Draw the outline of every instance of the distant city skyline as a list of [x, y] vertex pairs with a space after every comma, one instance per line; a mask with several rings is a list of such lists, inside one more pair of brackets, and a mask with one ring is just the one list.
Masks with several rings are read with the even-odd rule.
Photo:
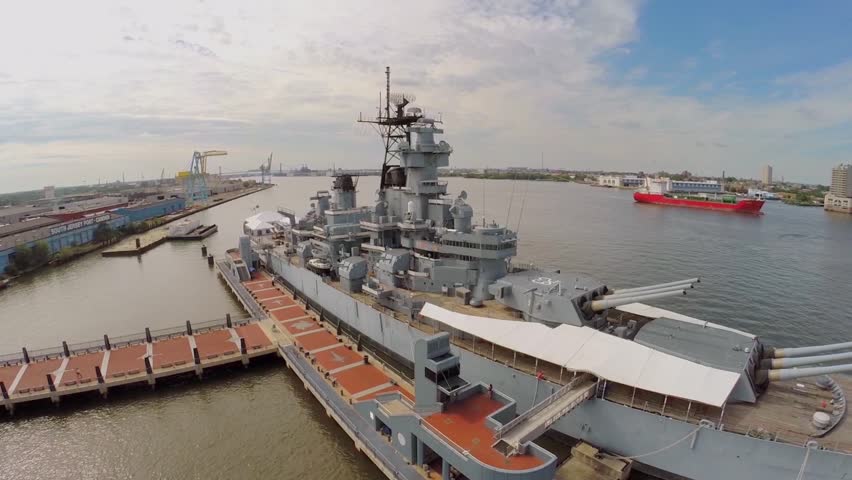
[[554, 168], [623, 171], [690, 171], [699, 175], [761, 178], [762, 165], [772, 164], [775, 179], [828, 185], [833, 167], [852, 160], [852, 103], [852, 44], [847, 41], [852, 5], [842, 2], [766, 4], [725, 1], [709, 3], [612, 0], [543, 3], [527, 2], [490, 3], [441, 0], [423, 3], [255, 2], [245, 5], [216, 0], [208, 2], [106, 2], [31, 4], [16, 2], [0, 20], [0, 192], [110, 181], [159, 178], [162, 169], [171, 175], [188, 167], [193, 150], [226, 149], [230, 155], [210, 162], [210, 171], [255, 169], [273, 150], [274, 166], [369, 168], [381, 163], [381, 147], [374, 132], [355, 122], [359, 113], [373, 116], [383, 84], [384, 66], [391, 65], [395, 90], [417, 94], [419, 106], [445, 122], [446, 139], [456, 149], [450, 165], [470, 168], [524, 166]]

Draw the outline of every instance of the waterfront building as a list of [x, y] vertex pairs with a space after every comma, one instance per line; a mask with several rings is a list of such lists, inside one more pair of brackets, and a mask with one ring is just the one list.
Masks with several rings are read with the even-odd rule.
[[771, 185], [773, 182], [773, 169], [771, 165], [764, 165], [761, 172], [762, 174], [761, 178], [763, 185]]
[[850, 171], [852, 171], [852, 165], [848, 164], [842, 164], [832, 169], [832, 180], [829, 193], [825, 196], [824, 209], [830, 211], [834, 211], [846, 213], [852, 213], [852, 179], [850, 179]]
[[6, 226], [0, 228], [0, 272], [4, 271], [14, 260], [18, 247], [31, 247], [40, 242], [45, 242], [48, 246], [51, 254], [58, 252], [64, 248], [86, 244], [93, 240], [96, 229], [102, 224], [107, 224], [114, 229], [124, 226], [128, 223], [127, 217], [110, 213], [103, 213], [82, 218], [65, 221], [47, 217], [38, 218]]
[[636, 188], [641, 187], [644, 183], [644, 179], [633, 175], [622, 176], [620, 175], [603, 175], [598, 177], [598, 186], [615, 187]]
[[14, 224], [23, 221], [28, 218], [37, 216], [42, 213], [50, 211], [52, 207], [46, 206], [20, 205], [22, 206], [8, 206], [0, 207], [0, 226]]
[[116, 214], [127, 216], [129, 222], [141, 222], [150, 219], [178, 212], [185, 208], [186, 202], [184, 198], [176, 197], [167, 198], [161, 195], [152, 200], [147, 201], [114, 210]]

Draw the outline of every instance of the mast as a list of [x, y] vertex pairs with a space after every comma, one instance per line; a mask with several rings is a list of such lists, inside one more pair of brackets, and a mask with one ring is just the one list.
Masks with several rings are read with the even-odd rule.
[[[386, 84], [384, 114], [382, 116], [382, 106], [380, 100], [378, 117], [369, 121], [359, 117], [358, 122], [372, 124], [384, 141], [385, 151], [380, 181], [380, 190], [387, 188], [386, 175], [390, 168], [398, 165], [400, 159], [398, 145], [403, 139], [410, 142], [410, 126], [422, 117], [419, 109], [409, 113], [405, 113], [405, 107], [415, 99], [413, 95], [404, 93], [390, 93], [390, 67], [386, 66]], [[395, 107], [392, 114], [391, 103]]]

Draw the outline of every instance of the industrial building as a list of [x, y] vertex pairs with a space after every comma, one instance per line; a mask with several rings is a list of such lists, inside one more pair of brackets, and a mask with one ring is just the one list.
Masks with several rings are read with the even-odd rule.
[[848, 164], [842, 164], [832, 169], [832, 178], [830, 190], [826, 196], [824, 202], [824, 209], [828, 211], [833, 211], [845, 213], [852, 213], [852, 179], [850, 179], [850, 171], [852, 171], [852, 165]]
[[51, 210], [52, 207], [46, 206], [22, 205], [20, 206], [6, 206], [0, 207], [0, 226], [12, 224], [20, 222], [30, 217], [34, 217]]
[[30, 247], [39, 242], [46, 242], [52, 255], [64, 248], [90, 243], [93, 239], [95, 230], [104, 222], [114, 229], [130, 224], [175, 213], [184, 209], [186, 205], [185, 199], [178, 197], [168, 197], [159, 194], [136, 204], [128, 205], [125, 197], [103, 197], [84, 200], [63, 205], [57, 208], [24, 206], [0, 208], [0, 218], [10, 220], [0, 224], [0, 274], [13, 262], [17, 247]]
[[93, 240], [94, 232], [101, 224], [105, 223], [114, 228], [122, 227], [128, 223], [127, 217], [110, 213], [104, 213], [83, 218], [64, 221], [44, 217], [0, 227], [0, 271], [5, 271], [6, 267], [13, 262], [18, 247], [30, 247], [39, 242], [46, 242], [52, 255], [64, 248], [86, 244]]
[[113, 212], [127, 217], [129, 222], [139, 222], [158, 217], [178, 212], [184, 209], [186, 205], [185, 199], [178, 197], [173, 197], [167, 198], [163, 196], [158, 196], [155, 199], [117, 209]]

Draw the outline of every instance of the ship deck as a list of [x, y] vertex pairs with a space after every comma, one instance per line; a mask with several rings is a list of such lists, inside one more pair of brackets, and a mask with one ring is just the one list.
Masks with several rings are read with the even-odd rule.
[[[635, 389], [629, 386], [610, 383], [607, 387], [605, 399], [613, 402], [695, 424], [705, 419], [722, 426], [725, 431], [801, 446], [811, 439], [815, 440], [824, 448], [852, 454], [852, 422], [844, 418], [828, 434], [818, 437], [810, 422], [814, 411], [831, 411], [831, 393], [818, 388], [812, 379], [801, 379], [791, 381], [773, 382], [754, 404], [729, 404], [723, 409]], [[466, 335], [456, 331], [451, 342], [459, 347], [532, 375], [542, 373], [548, 381], [565, 385], [572, 377], [574, 373], [551, 364]], [[416, 297], [455, 312], [503, 320], [519, 320], [516, 312], [493, 300], [485, 301], [482, 307], [463, 305], [458, 299], [437, 293], [416, 292]], [[420, 321], [410, 321], [381, 305], [370, 294], [346, 292], [337, 281], [326, 281], [329, 285], [386, 314], [428, 333], [439, 331], [433, 325]], [[848, 399], [852, 399], [852, 376], [844, 375], [831, 376], [843, 389]]]

